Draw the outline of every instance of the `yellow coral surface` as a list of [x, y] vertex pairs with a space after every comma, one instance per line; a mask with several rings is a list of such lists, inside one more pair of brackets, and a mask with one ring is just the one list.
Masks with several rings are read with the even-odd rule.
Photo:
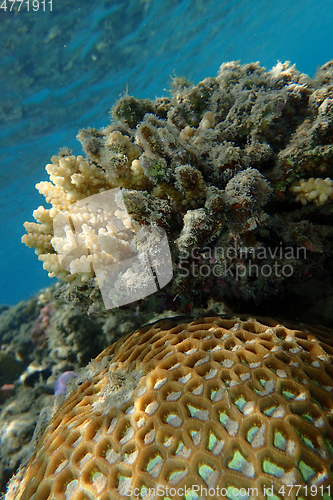
[[180, 499], [241, 499], [240, 487], [248, 500], [310, 498], [306, 492], [312, 487], [311, 500], [331, 499], [333, 456], [332, 398], [333, 382], [333, 340], [325, 330], [285, 325], [268, 318], [237, 318], [207, 317], [193, 321], [164, 320], [142, 328], [106, 349], [75, 379], [69, 393], [49, 424], [15, 491], [11, 488], [5, 499], [30, 500], [113, 500], [127, 498], [147, 500], [151, 498]]

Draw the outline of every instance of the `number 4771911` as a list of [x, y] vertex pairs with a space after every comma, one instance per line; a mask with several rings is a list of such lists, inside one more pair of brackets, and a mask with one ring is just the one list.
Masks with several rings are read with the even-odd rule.
[[45, 0], [3, 0], [2, 2], [0, 1], [0, 11], [16, 11], [18, 12], [22, 10], [31, 11], [29, 10], [36, 11], [40, 11], [38, 10], [44, 11], [48, 10], [52, 11], [52, 0], [47, 1]]

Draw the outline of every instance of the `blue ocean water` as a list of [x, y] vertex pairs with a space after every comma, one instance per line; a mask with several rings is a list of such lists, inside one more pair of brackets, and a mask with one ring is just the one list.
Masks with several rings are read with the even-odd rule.
[[0, 89], [0, 142], [1, 274], [0, 303], [12, 304], [33, 294], [51, 282], [34, 253], [20, 242], [24, 220], [32, 221], [32, 211], [44, 202], [34, 187], [36, 182], [48, 179], [44, 167], [61, 147], [68, 146], [76, 155], [81, 153], [80, 145], [75, 139], [78, 130], [84, 127], [103, 127], [110, 121], [109, 112], [116, 99], [126, 92], [137, 97], [151, 98], [167, 95], [171, 76], [184, 76], [196, 83], [207, 76], [214, 76], [222, 62], [239, 59], [242, 63], [258, 61], [268, 69], [279, 60], [295, 63], [298, 69], [312, 76], [318, 67], [333, 58], [333, 0], [156, 0], [99, 0], [98, 4], [88, 1], [52, 0], [52, 10], [48, 1], [29, 0], [22, 2], [7, 1], [7, 10], [0, 9]]

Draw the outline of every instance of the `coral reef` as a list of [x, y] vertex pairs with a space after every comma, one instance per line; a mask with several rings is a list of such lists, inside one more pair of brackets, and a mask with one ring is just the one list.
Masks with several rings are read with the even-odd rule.
[[263, 500], [268, 497], [283, 500], [287, 487], [294, 489], [293, 498], [307, 498], [310, 486], [312, 499], [331, 498], [333, 454], [332, 402], [333, 376], [333, 339], [329, 330], [280, 323], [270, 318], [254, 318], [242, 316], [233, 318], [209, 317], [192, 321], [173, 318], [148, 325], [120, 340], [105, 350], [73, 379], [63, 402], [54, 415], [39, 442], [27, 467], [22, 468], [11, 481], [5, 499], [94, 498], [122, 498], [126, 496], [144, 499], [159, 495], [146, 490], [159, 487], [161, 496], [177, 500], [187, 498], [241, 498], [245, 489], [248, 500]]
[[55, 310], [51, 301], [50, 303], [43, 307], [40, 312], [38, 316], [34, 322], [32, 328], [30, 332], [30, 337], [33, 343], [37, 345], [41, 349], [45, 347], [46, 343], [47, 333], [50, 327], [50, 317], [54, 314]]
[[[138, 310], [119, 310], [116, 315], [88, 315], [72, 304], [68, 304], [52, 299], [54, 286], [42, 291], [32, 298], [9, 308], [2, 305], [0, 317], [0, 419], [0, 495], [4, 492], [6, 483], [21, 464], [26, 463], [32, 453], [31, 448], [34, 444], [34, 430], [40, 414], [44, 415], [47, 407], [53, 408], [55, 400], [55, 392], [60, 393], [64, 390], [66, 372], [77, 372], [111, 343], [158, 316], [152, 310], [142, 313]], [[29, 336], [37, 319], [46, 308], [55, 310], [49, 318], [46, 337], [42, 331], [43, 349]], [[214, 312], [224, 312], [223, 307], [219, 306]], [[166, 310], [160, 317], [167, 316], [172, 313]]]
[[[35, 222], [26, 222], [23, 242], [35, 250], [45, 269], [60, 280], [56, 286], [17, 306], [0, 308], [0, 491], [20, 464], [21, 469], [11, 482], [5, 499], [18, 498], [20, 491], [46, 499], [56, 487], [56, 496], [76, 498], [84, 493], [99, 498], [109, 488], [115, 498], [129, 486], [177, 486], [199, 484], [205, 487], [259, 487], [255, 498], [264, 498], [263, 487], [273, 485], [276, 499], [282, 484], [331, 485], [333, 434], [331, 423], [333, 375], [332, 366], [333, 346], [327, 330], [294, 325], [269, 319], [214, 317], [244, 309], [333, 326], [333, 229], [332, 225], [333, 133], [333, 63], [322, 66], [313, 80], [297, 71], [293, 65], [279, 63], [268, 72], [257, 63], [244, 65], [232, 62], [223, 64], [217, 76], [194, 85], [184, 79], [174, 78], [169, 97], [152, 100], [123, 96], [112, 109], [113, 123], [102, 130], [87, 128], [77, 134], [85, 154], [76, 156], [64, 147], [45, 168], [50, 179], [36, 184], [48, 204], [34, 211]], [[165, 230], [171, 250], [174, 278], [161, 291], [106, 313], [95, 267], [110, 268], [151, 243], [139, 237], [148, 227], [152, 234]], [[141, 285], [136, 272], [126, 272], [127, 285], [134, 291]], [[177, 314], [206, 318], [198, 320], [167, 318]], [[100, 351], [117, 342], [82, 369]], [[63, 451], [71, 456], [70, 464], [63, 460]], [[162, 322], [142, 327], [146, 323], [158, 319]], [[118, 473], [106, 475], [110, 468]], [[110, 192], [116, 193], [111, 204]]]
[[[311, 301], [312, 291], [332, 282], [333, 258], [332, 198], [333, 148], [332, 144], [333, 120], [331, 97], [333, 86], [333, 67], [330, 62], [319, 69], [315, 78], [311, 79], [287, 63], [279, 63], [269, 71], [254, 63], [243, 65], [232, 61], [222, 65], [216, 78], [210, 77], [195, 85], [177, 77], [173, 80], [170, 97], [142, 100], [126, 95], [119, 100], [112, 110], [113, 122], [103, 130], [85, 129], [78, 134], [85, 156], [75, 156], [63, 149], [46, 168], [51, 180], [36, 185], [52, 208], [40, 207], [33, 213], [37, 223], [25, 222], [27, 233], [21, 240], [33, 248], [49, 274], [69, 282], [58, 291], [58, 298], [77, 303], [91, 314], [104, 309], [92, 262], [94, 258], [112, 262], [116, 253], [115, 246], [124, 244], [121, 235], [114, 234], [114, 224], [101, 223], [87, 208], [81, 215], [81, 225], [71, 218], [71, 206], [93, 195], [100, 195], [111, 189], [120, 188], [133, 227], [140, 225], [160, 227], [166, 231], [172, 254], [174, 278], [163, 290], [139, 302], [140, 310], [163, 311], [166, 306], [178, 313], [188, 312], [189, 308], [206, 307], [211, 298], [238, 307], [263, 308], [272, 314], [285, 309], [288, 316], [292, 297], [294, 306]], [[55, 234], [53, 224], [57, 216], [69, 221], [62, 234]], [[316, 310], [328, 309], [323, 305], [333, 298], [331, 287]], [[59, 258], [58, 252], [69, 248], [69, 260]], [[114, 242], [105, 249], [102, 243], [107, 235]], [[137, 275], [128, 280], [137, 287]], [[333, 318], [329, 317], [323, 322], [333, 325]], [[305, 315], [304, 320], [318, 321]]]
[[[78, 369], [107, 345], [101, 341], [106, 338], [114, 339], [121, 334], [115, 329], [114, 335], [103, 334], [96, 319], [87, 318], [86, 314], [73, 311], [73, 306], [57, 303], [52, 299], [53, 287], [40, 292], [37, 296], [9, 308], [3, 308], [0, 315], [0, 445], [1, 449], [0, 460], [0, 492], [4, 491], [6, 483], [20, 464], [24, 463], [31, 452], [32, 438], [38, 417], [45, 407], [53, 406], [55, 382], [64, 370]], [[53, 314], [48, 318], [47, 335], [42, 332], [43, 350], [31, 339], [30, 334], [36, 324], [36, 319], [42, 315], [44, 319], [48, 316], [41, 312], [46, 309], [49, 311], [54, 309]]]

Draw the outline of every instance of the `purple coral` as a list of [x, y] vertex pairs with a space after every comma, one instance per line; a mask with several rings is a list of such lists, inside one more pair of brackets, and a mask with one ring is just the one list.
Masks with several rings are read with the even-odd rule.
[[76, 378], [77, 374], [73, 371], [65, 371], [60, 375], [55, 384], [54, 391], [55, 396], [62, 394], [65, 394], [67, 390], [67, 385], [70, 378]]

